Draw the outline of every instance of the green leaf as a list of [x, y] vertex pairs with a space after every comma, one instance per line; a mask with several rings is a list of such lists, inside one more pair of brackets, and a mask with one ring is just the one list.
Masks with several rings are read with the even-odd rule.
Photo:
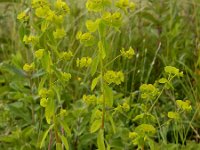
[[41, 31], [44, 32], [45, 32], [49, 25], [49, 22], [47, 21], [43, 21], [41, 24]]
[[26, 76], [26, 74], [23, 70], [16, 67], [12, 65], [8, 64], [6, 64], [6, 63], [2, 65], [3, 69], [4, 69], [10, 72], [11, 73], [23, 78], [27, 77]]
[[11, 134], [11, 135], [4, 136], [0, 136], [0, 142], [2, 142], [5, 143], [3, 142], [11, 143], [15, 142], [17, 139], [16, 135]]
[[9, 92], [10, 89], [9, 86], [1, 86], [0, 89], [0, 96], [2, 96]]
[[97, 140], [97, 145], [99, 150], [106, 150], [104, 140], [104, 130], [102, 129], [100, 129], [98, 133]]
[[25, 128], [22, 132], [22, 136], [28, 138], [26, 137], [31, 137], [34, 132], [34, 126], [29, 126]]
[[67, 136], [71, 137], [72, 135], [71, 136], [71, 131], [67, 124], [68, 123], [62, 120], [59, 120], [59, 122], [64, 129], [64, 130], [67, 134]]
[[139, 119], [143, 119], [144, 117], [144, 113], [140, 114], [134, 117], [136, 118], [132, 119], [132, 121], [137, 121]]
[[24, 42], [22, 42], [25, 35], [28, 34], [29, 34], [29, 32], [25, 25], [22, 23], [21, 22], [21, 26], [20, 24], [18, 31], [19, 29], [19, 37], [22, 43]]
[[48, 133], [49, 133], [49, 132], [54, 126], [54, 124], [52, 124], [45, 132], [42, 138], [40, 145], [40, 149], [43, 147], [44, 143]]
[[148, 118], [150, 121], [155, 122], [156, 120], [155, 116], [151, 115], [153, 114], [147, 113], [144, 113], [140, 114], [134, 117], [136, 118], [132, 119], [132, 121], [136, 121], [140, 119], [144, 119]]
[[113, 119], [111, 115], [108, 115], [109, 120], [111, 124], [113, 131], [114, 135], [116, 132], [116, 127]]
[[96, 120], [92, 123], [90, 130], [91, 133], [93, 133], [97, 131], [101, 126], [102, 124], [102, 120], [100, 119]]
[[62, 144], [60, 143], [56, 143], [56, 150], [62, 150]]
[[158, 19], [150, 13], [148, 12], [143, 12], [141, 13], [141, 17], [142, 17], [154, 23], [155, 24], [159, 24], [160, 23]]
[[40, 77], [44, 75], [45, 74], [44, 70], [40, 69], [42, 70], [38, 70], [38, 71], [33, 73], [31, 77], [31, 79], [39, 78]]
[[38, 85], [38, 91], [39, 91], [43, 88], [45, 83], [47, 79], [47, 76], [46, 75], [44, 76], [40, 79], [39, 87]]
[[159, 83], [163, 83], [163, 84], [168, 82], [169, 81], [165, 78], [161, 78], [160, 80], [159, 78]]
[[0, 76], [0, 84], [3, 83], [7, 82], [6, 81], [5, 78], [1, 75]]
[[62, 135], [59, 134], [59, 138], [60, 137], [62, 142], [64, 145], [66, 150], [69, 150], [69, 146], [67, 138]]
[[108, 143], [107, 145], [107, 149], [105, 150], [110, 150], [111, 148], [111, 147]]
[[55, 92], [59, 103], [61, 102], [60, 94], [60, 90], [59, 87], [54, 85], [53, 88]]
[[96, 135], [92, 133], [86, 133], [81, 136], [80, 137], [79, 141], [80, 140], [81, 141], [80, 145], [87, 145], [91, 144], [91, 141], [94, 141], [96, 139]]
[[45, 70], [46, 72], [50, 73], [51, 72], [52, 60], [50, 54], [50, 52], [46, 53], [48, 54], [44, 54], [43, 59], [40, 60], [42, 60], [41, 63], [42, 61], [42, 66]]
[[152, 139], [148, 138], [148, 142], [151, 150], [154, 150], [155, 148], [155, 143]]
[[105, 46], [104, 46], [102, 41], [99, 41], [98, 44], [99, 52], [102, 60], [103, 59], [106, 57], [105, 47], [104, 49]]
[[45, 115], [47, 123], [50, 124], [51, 122], [51, 118], [54, 114], [55, 105], [54, 101], [55, 100], [50, 98], [46, 107], [45, 108]]
[[93, 76], [96, 72], [99, 62], [100, 57], [99, 56], [98, 54], [97, 57], [94, 59], [93, 60], [91, 66], [91, 75]]
[[105, 29], [106, 27], [102, 20], [99, 22], [99, 32], [101, 37], [104, 37], [105, 33]]
[[97, 84], [101, 76], [99, 74], [99, 76], [93, 79], [92, 82], [91, 87], [91, 91], [93, 91]]
[[112, 107], [113, 105], [113, 92], [111, 88], [105, 84], [104, 87], [105, 96], [105, 100], [106, 106]]

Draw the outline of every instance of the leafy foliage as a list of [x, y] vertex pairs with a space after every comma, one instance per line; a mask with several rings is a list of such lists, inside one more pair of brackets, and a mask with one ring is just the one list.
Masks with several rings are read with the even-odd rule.
[[0, 61], [0, 149], [64, 149], [68, 150], [85, 149], [97, 149], [101, 150], [110, 149], [194, 149], [199, 147], [199, 93], [199, 57], [199, 20], [200, 12], [198, 8], [199, 4], [197, 0], [180, 2], [167, 0], [156, 1], [148, 0], [141, 1], [125, 0], [87, 0], [78, 2], [74, 0], [65, 1], [61, 0], [30, 0], [26, 1], [0, 2], [0, 27], [6, 30], [0, 30]]

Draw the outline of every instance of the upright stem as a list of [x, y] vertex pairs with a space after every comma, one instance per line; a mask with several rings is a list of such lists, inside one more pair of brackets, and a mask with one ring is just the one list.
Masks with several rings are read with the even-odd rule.
[[104, 85], [103, 80], [103, 62], [101, 57], [100, 64], [101, 78], [101, 92], [103, 96], [103, 106], [102, 119], [102, 124], [101, 128], [104, 129], [104, 125], [105, 115], [105, 98], [104, 89], [103, 85], [104, 87], [103, 83]]
[[50, 137], [48, 146], [48, 150], [51, 150], [52, 140], [52, 128], [50, 131]]
[[[105, 114], [105, 98], [104, 85], [103, 74], [104, 76], [103, 67], [104, 64], [103, 63], [102, 51], [99, 51], [100, 57], [100, 67], [101, 81], [100, 80], [101, 84], [101, 92], [103, 96], [103, 108], [102, 112], [103, 110], [102, 115], [102, 123], [101, 128], [104, 129]], [[102, 43], [103, 49], [105, 49], [105, 38], [103, 34], [103, 30], [101, 34], [100, 29], [99, 31], [99, 38]]]
[[[101, 56], [100, 59], [100, 67], [101, 81], [100, 80], [101, 84], [101, 92], [103, 96], [103, 108], [102, 112], [103, 110], [102, 115], [102, 124], [101, 128], [104, 129], [104, 125], [105, 115], [105, 100], [104, 87], [103, 74], [104, 76], [103, 69], [103, 60]], [[102, 39], [101, 35], [100, 34], [100, 39]]]

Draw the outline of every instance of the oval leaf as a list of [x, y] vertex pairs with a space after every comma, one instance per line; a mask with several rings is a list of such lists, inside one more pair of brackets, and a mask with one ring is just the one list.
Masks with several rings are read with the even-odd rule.
[[99, 76], [95, 78], [94, 78], [91, 85], [91, 91], [93, 91], [97, 84], [100, 78], [100, 76]]
[[90, 130], [91, 133], [93, 133], [97, 131], [101, 126], [102, 122], [102, 120], [98, 119], [100, 120], [95, 120], [92, 124]]
[[99, 130], [97, 138], [97, 145], [99, 150], [105, 150], [106, 148], [105, 149], [104, 136], [104, 130], [102, 129], [100, 130]]

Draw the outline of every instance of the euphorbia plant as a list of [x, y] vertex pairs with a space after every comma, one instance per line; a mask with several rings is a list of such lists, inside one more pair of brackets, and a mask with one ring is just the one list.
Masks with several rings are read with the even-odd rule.
[[[43, 137], [40, 143], [40, 148], [44, 147], [44, 142], [49, 132], [49, 140], [48, 149], [53, 148], [54, 138], [56, 142], [56, 149], [62, 149], [62, 143], [66, 147], [64, 148], [69, 149], [67, 138], [63, 135], [71, 136], [70, 130], [68, 126], [64, 120], [63, 122], [64, 117], [67, 115], [67, 111], [62, 106], [63, 101], [62, 101], [60, 96], [67, 86], [68, 81], [71, 79], [71, 74], [67, 70], [62, 64], [63, 62], [67, 63], [67, 62], [73, 55], [71, 51], [62, 51], [60, 44], [66, 36], [66, 32], [64, 27], [65, 16], [69, 14], [70, 10], [68, 6], [65, 2], [61, 0], [57, 0], [53, 2], [49, 2], [48, 0], [31, 0], [31, 6], [30, 11], [24, 11], [18, 15], [18, 19], [22, 22], [30, 25], [29, 31], [23, 38], [23, 42], [32, 50], [32, 54], [29, 60], [31, 62], [24, 65], [23, 68], [29, 78], [34, 85], [37, 86], [37, 91], [33, 94], [38, 94], [40, 102], [40, 106], [44, 108], [45, 116], [47, 122], [50, 126], [44, 133]], [[60, 131], [60, 127], [62, 127], [62, 132]]]
[[[70, 51], [63, 51], [60, 49], [60, 45], [67, 34], [64, 28], [65, 17], [70, 11], [68, 6], [63, 0], [57, 0], [54, 2], [50, 2], [47, 0], [31, 0], [31, 10], [26, 10], [19, 14], [18, 18], [22, 23], [31, 25], [29, 31], [23, 38], [23, 42], [31, 49], [31, 56], [28, 63], [27, 63], [22, 67], [27, 74], [29, 80], [37, 86], [37, 91], [40, 101], [40, 105], [44, 108], [46, 121], [50, 125], [44, 134], [41, 142], [40, 143], [40, 148], [42, 147], [47, 136], [49, 133], [49, 141], [48, 148], [51, 148], [55, 136], [56, 148], [60, 149], [64, 143], [65, 149], [69, 149], [67, 138], [63, 135], [71, 136], [71, 132], [64, 119], [67, 114], [67, 110], [63, 109], [62, 107], [63, 102], [60, 96], [67, 86], [67, 82], [72, 78], [70, 73], [66, 72], [66, 68], [61, 63], [68, 61], [74, 54]], [[109, 119], [113, 125], [113, 120], [111, 114], [107, 113], [107, 109], [113, 109], [113, 92], [110, 85], [113, 84], [120, 85], [124, 80], [124, 75], [122, 71], [107, 70], [109, 62], [108, 61], [107, 53], [112, 50], [112, 47], [108, 47], [107, 36], [111, 29], [118, 31], [122, 23], [123, 10], [126, 14], [129, 10], [134, 9], [134, 3], [125, 0], [121, 0], [113, 4], [120, 9], [111, 13], [110, 9], [113, 2], [110, 0], [88, 0], [86, 4], [88, 11], [98, 14], [99, 17], [94, 20], [86, 20], [86, 27], [88, 31], [84, 33], [78, 31], [76, 38], [85, 46], [96, 46], [93, 56], [86, 56], [81, 58], [77, 58], [76, 62], [77, 68], [84, 68], [91, 67], [91, 77], [97, 76], [91, 81], [91, 92], [95, 90], [96, 86], [99, 85], [97, 91], [99, 91], [98, 96], [94, 95], [84, 95], [83, 100], [89, 105], [94, 103], [91, 119], [91, 123], [90, 132], [93, 133], [98, 130], [97, 145], [99, 149], [105, 149], [104, 139], [105, 121]], [[134, 54], [134, 50], [131, 48], [126, 52], [123, 47], [120, 55], [130, 59]], [[62, 132], [59, 130], [61, 126]], [[33, 78], [35, 75], [37, 79]], [[108, 147], [110, 146], [106, 141]], [[38, 78], [40, 82], [37, 81]]]
[[[115, 109], [113, 105], [114, 97], [112, 85], [121, 85], [124, 81], [124, 74], [122, 71], [109, 69], [109, 59], [108, 54], [114, 50], [109, 44], [107, 36], [112, 29], [113, 29], [119, 32], [123, 21], [123, 10], [126, 14], [130, 9], [133, 10], [134, 8], [134, 3], [130, 2], [127, 0], [120, 0], [114, 3], [116, 7], [121, 8], [119, 9], [113, 8], [111, 7], [113, 3], [111, 0], [88, 0], [86, 3], [86, 7], [89, 13], [93, 13], [97, 14], [98, 18], [94, 18], [87, 20], [85, 24], [87, 31], [85, 32], [79, 31], [76, 36], [80, 43], [86, 46], [92, 46], [96, 45], [93, 56], [90, 60], [91, 66], [90, 72], [93, 79], [91, 83], [91, 93], [99, 90], [98, 95], [91, 94], [89, 95], [83, 95], [83, 99], [86, 104], [93, 109], [91, 117], [90, 133], [98, 132], [97, 137], [97, 145], [98, 149], [103, 150], [110, 147], [108, 138], [106, 139], [105, 133], [109, 129], [107, 129], [106, 124], [110, 126], [114, 126], [114, 123], [112, 113]], [[130, 59], [134, 55], [134, 51], [131, 47], [127, 52], [122, 48], [120, 57], [121, 55]], [[77, 59], [77, 66], [84, 66], [83, 61], [81, 64], [81, 60]], [[88, 64], [89, 59], [85, 59], [84, 63]], [[113, 9], [112, 11], [109, 9]]]
[[[162, 78], [157, 80], [153, 85], [151, 84], [142, 84], [140, 87], [140, 100], [143, 101], [141, 105], [141, 113], [138, 115], [134, 117], [133, 122], [139, 122], [140, 125], [137, 126], [134, 130], [134, 131], [129, 133], [129, 138], [132, 139], [133, 144], [137, 145], [139, 149], [143, 149], [147, 142], [151, 148], [151, 149], [155, 149], [154, 145], [154, 141], [150, 138], [155, 135], [156, 131], [156, 129], [155, 125], [157, 125], [159, 129], [160, 130], [161, 130], [161, 126], [168, 125], [171, 120], [173, 119], [176, 121], [180, 116], [183, 111], [190, 110], [191, 110], [191, 106], [189, 101], [185, 102], [181, 100], [177, 100], [176, 103], [179, 109], [177, 112], [170, 111], [167, 115], [170, 119], [168, 120], [161, 125], [161, 121], [159, 120], [157, 112], [154, 108], [158, 101], [161, 95], [163, 94], [164, 90], [168, 90], [173, 89], [173, 87], [172, 82], [175, 77], [179, 77], [177, 78], [183, 77], [183, 72], [179, 71], [180, 70], [176, 68], [171, 66], [166, 66], [164, 69], [165, 73], [164, 74], [165, 77]], [[180, 110], [181, 108], [182, 112]]]

